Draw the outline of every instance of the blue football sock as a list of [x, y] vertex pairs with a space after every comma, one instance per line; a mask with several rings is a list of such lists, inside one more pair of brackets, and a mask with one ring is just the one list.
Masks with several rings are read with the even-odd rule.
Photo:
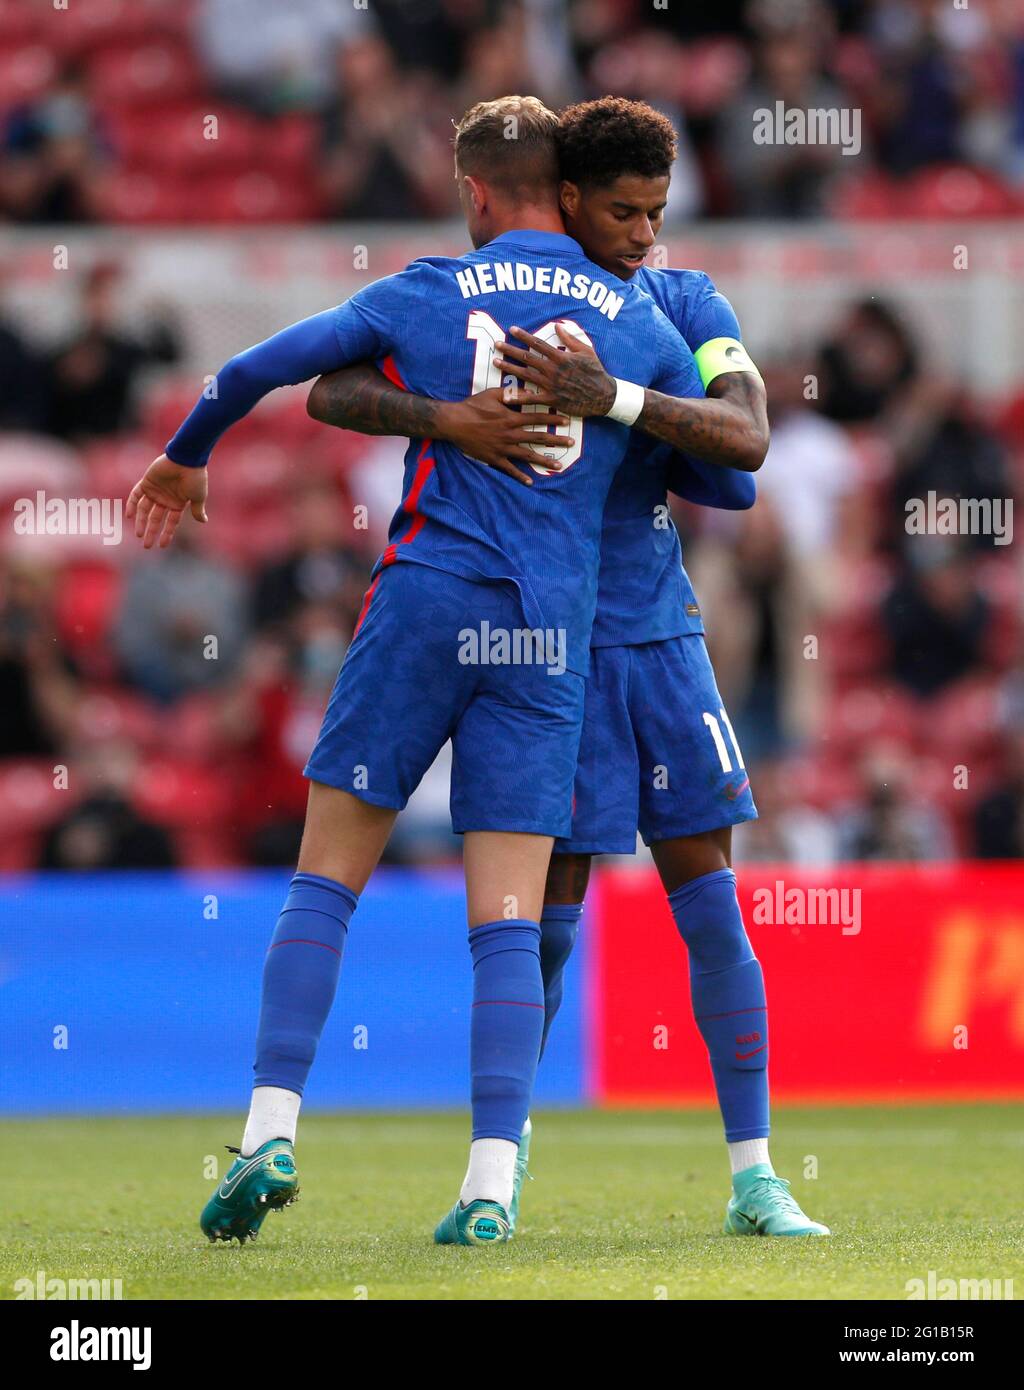
[[473, 1139], [500, 1138], [518, 1144], [528, 1112], [536, 1071], [545, 1016], [544, 993], [539, 956], [541, 929], [537, 922], [515, 919], [484, 924], [469, 931], [469, 941], [474, 967], [471, 1048]]
[[687, 882], [668, 896], [670, 907], [689, 954], [691, 996], [695, 1018], [708, 1050], [727, 1142], [764, 1137], [770, 1133], [767, 1067], [768, 1045], [766, 1001], [762, 973], [744, 928], [732, 870], [722, 869]]
[[550, 1029], [562, 1002], [564, 969], [574, 947], [583, 910], [583, 904], [545, 904], [541, 919], [540, 961], [544, 992], [544, 1005], [545, 1011], [540, 1053], [542, 1057]]
[[317, 875], [299, 872], [294, 875], [265, 960], [255, 1065], [255, 1086], [278, 1086], [302, 1094], [336, 991], [348, 923], [357, 904], [357, 895], [338, 882]]

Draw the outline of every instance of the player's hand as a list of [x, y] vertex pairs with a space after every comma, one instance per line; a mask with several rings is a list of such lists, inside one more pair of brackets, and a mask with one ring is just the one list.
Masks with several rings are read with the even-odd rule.
[[538, 443], [570, 446], [574, 441], [568, 436], [542, 434], [538, 426], [564, 426], [569, 424], [568, 417], [548, 411], [524, 415], [511, 407], [525, 405], [551, 405], [551, 399], [546, 393], [529, 391], [510, 386], [503, 388], [491, 388], [457, 403], [444, 403], [439, 416], [440, 436], [457, 446], [464, 454], [515, 479], [526, 486], [532, 486], [532, 479], [510, 461], [514, 458], [535, 462], [543, 461], [528, 446]]
[[516, 376], [520, 381], [537, 386], [556, 407], [570, 416], [583, 417], [606, 414], [614, 402], [616, 394], [615, 380], [606, 372], [593, 348], [578, 339], [559, 323], [555, 329], [564, 347], [554, 347], [522, 329], [513, 327], [510, 331], [521, 343], [504, 342], [493, 359], [503, 370]]
[[187, 506], [196, 522], [204, 523], [208, 520], [204, 505], [208, 488], [207, 468], [186, 467], [176, 464], [162, 454], [149, 467], [129, 495], [126, 506], [126, 517], [135, 520], [135, 536], [142, 540], [145, 549], [150, 549], [158, 540], [160, 549], [169, 546]]

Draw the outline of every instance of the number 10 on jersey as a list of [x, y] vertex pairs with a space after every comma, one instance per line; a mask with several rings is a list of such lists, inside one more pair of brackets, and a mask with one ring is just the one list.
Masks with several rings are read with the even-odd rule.
[[[506, 340], [506, 333], [487, 312], [476, 308], [468, 315], [467, 338], [476, 343], [471, 390], [472, 394], [502, 386], [501, 370], [493, 361], [494, 351]], [[553, 427], [542, 424], [526, 427], [538, 435], [538, 444], [528, 446], [545, 462], [530, 465], [539, 475], [550, 475], [565, 471], [581, 458], [583, 443], [583, 421], [581, 417], [571, 417], [569, 425], [558, 427], [557, 433], [571, 437], [572, 445], [546, 445], [540, 442]], [[593, 346], [589, 337], [574, 321], [563, 319], [549, 322], [535, 331], [535, 336], [555, 347], [562, 348], [556, 329], [558, 325], [589, 346]], [[546, 414], [549, 407], [542, 405], [523, 405], [523, 414]], [[537, 388], [531, 383], [525, 383], [525, 392], [536, 392]]]

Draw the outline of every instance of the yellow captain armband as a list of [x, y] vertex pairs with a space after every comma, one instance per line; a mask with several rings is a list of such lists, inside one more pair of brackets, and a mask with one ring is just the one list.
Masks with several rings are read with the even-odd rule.
[[730, 372], [747, 372], [760, 376], [757, 368], [741, 343], [733, 337], [718, 337], [710, 340], [701, 345], [694, 355], [704, 388], [719, 375]]

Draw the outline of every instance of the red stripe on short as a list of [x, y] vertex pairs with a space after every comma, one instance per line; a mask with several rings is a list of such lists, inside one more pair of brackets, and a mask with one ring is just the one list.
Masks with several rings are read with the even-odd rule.
[[366, 616], [371, 600], [380, 578], [379, 573], [378, 576], [372, 581], [365, 594], [358, 618], [353, 631], [353, 639], [358, 632]]

